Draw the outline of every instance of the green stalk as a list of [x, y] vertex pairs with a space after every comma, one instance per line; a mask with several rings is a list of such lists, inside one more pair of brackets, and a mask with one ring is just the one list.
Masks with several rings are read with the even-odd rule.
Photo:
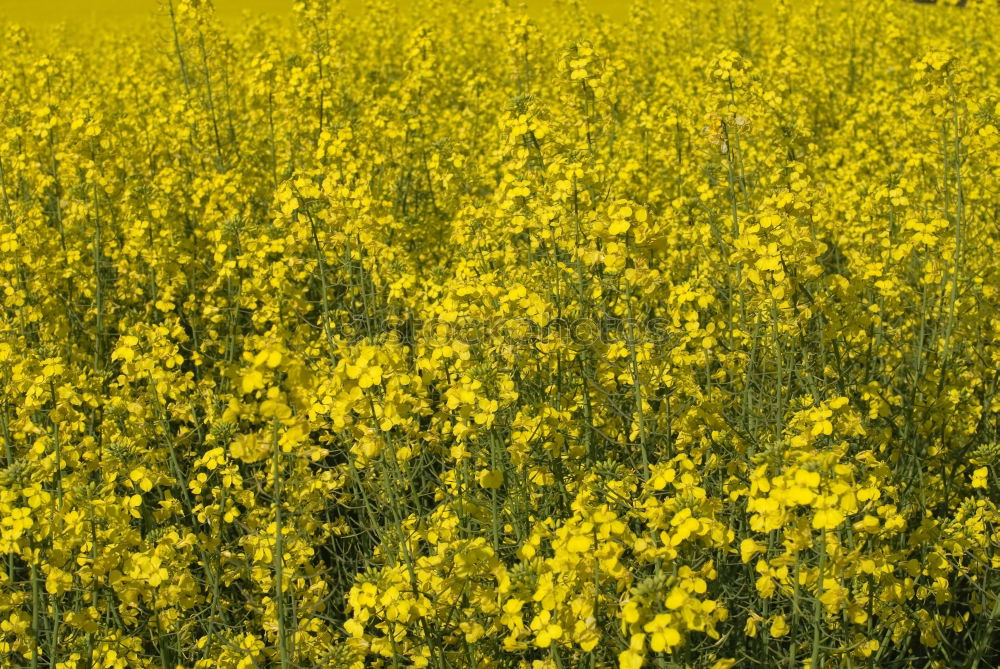
[[32, 593], [32, 619], [31, 623], [32, 633], [32, 640], [31, 669], [37, 669], [39, 665], [40, 614], [41, 604], [41, 597], [40, 586], [36, 563], [33, 554], [30, 570]]
[[281, 451], [278, 441], [279, 421], [275, 417], [272, 422], [272, 479], [275, 514], [275, 546], [273, 556], [273, 561], [275, 576], [275, 598], [277, 614], [279, 650], [281, 669], [287, 669], [291, 666], [287, 644], [285, 613], [283, 591], [283, 550], [281, 501], [282, 485]]
[[626, 281], [626, 296], [628, 311], [628, 343], [633, 381], [633, 389], [637, 418], [640, 430], [640, 446], [643, 465], [642, 478], [648, 477], [650, 462], [648, 450], [648, 437], [643, 408], [643, 397], [637, 360], [634, 327], [634, 313], [632, 303], [632, 285]]
[[817, 576], [816, 595], [814, 609], [812, 649], [810, 663], [810, 669], [819, 669], [819, 665], [821, 645], [821, 624], [823, 616], [822, 601], [824, 572], [826, 564], [826, 551], [825, 538], [826, 530], [822, 529], [820, 535], [819, 560], [819, 564]]

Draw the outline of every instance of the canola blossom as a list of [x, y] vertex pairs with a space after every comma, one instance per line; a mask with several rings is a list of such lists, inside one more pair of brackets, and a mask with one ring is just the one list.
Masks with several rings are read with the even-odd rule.
[[930, 4], [896, 0], [809, 1], [637, 0], [612, 19], [570, 0], [537, 12], [508, 1], [372, 2], [359, 9], [324, 0], [298, 0], [287, 20], [250, 15], [240, 24], [221, 21], [208, 0], [164, 0], [155, 19], [133, 27], [31, 28], [0, 20], [0, 667], [40, 669], [468, 668], [521, 669], [997, 667], [1000, 663], [1000, 113], [1000, 6], [991, 0]]

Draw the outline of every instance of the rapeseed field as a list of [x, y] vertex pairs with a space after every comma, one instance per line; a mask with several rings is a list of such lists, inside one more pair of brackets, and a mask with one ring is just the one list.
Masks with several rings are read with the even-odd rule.
[[0, 23], [0, 667], [68, 669], [484, 668], [488, 669], [989, 668], [1000, 666], [1000, 26], [996, 1], [926, 4], [896, 0], [795, 1], [637, 0], [613, 13], [565, 0], [541, 8], [504, 3], [297, 0], [286, 18], [250, 13], [234, 23], [205, 0], [164, 0], [148, 23]]

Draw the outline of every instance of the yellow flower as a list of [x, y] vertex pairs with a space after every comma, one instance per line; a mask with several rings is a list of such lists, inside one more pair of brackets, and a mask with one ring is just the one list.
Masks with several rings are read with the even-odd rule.
[[788, 634], [789, 628], [783, 615], [778, 615], [773, 618], [770, 626], [769, 633], [771, 637], [780, 638]]
[[498, 470], [488, 469], [483, 469], [478, 473], [477, 478], [480, 486], [487, 489], [498, 489], [503, 483], [504, 477], [502, 472]]
[[633, 634], [630, 639], [630, 643], [629, 648], [619, 654], [619, 669], [641, 669], [644, 663], [645, 658], [644, 649], [646, 636], [643, 634]]

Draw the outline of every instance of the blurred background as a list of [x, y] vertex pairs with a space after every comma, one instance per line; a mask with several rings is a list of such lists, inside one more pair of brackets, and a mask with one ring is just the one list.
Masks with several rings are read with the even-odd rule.
[[[165, 0], [0, 0], [0, 19], [7, 19], [28, 25], [43, 23], [94, 21], [140, 21], [153, 15]], [[245, 11], [262, 12], [274, 15], [290, 14], [293, 0], [214, 0], [219, 17], [237, 22]], [[625, 16], [630, 2], [626, 0], [584, 0], [586, 4], [610, 15]], [[554, 0], [529, 0], [523, 3], [531, 9], [541, 11], [554, 4]], [[345, 0], [348, 7], [364, 7], [364, 0]], [[474, 1], [470, 4], [486, 4]]]
[[[0, 0], [0, 20], [7, 19], [30, 26], [64, 22], [68, 24], [94, 22], [140, 22], [155, 15], [166, 0]], [[294, 0], [214, 0], [219, 17], [228, 22], [238, 22], [245, 12], [260, 12], [276, 16], [290, 15]], [[584, 5], [615, 18], [627, 17], [630, 0], [580, 0]], [[527, 6], [531, 13], [541, 13], [558, 4], [561, 0], [509, 0], [512, 4]], [[849, 8], [854, 0], [827, 0], [826, 6]], [[773, 10], [774, 0], [752, 0], [756, 6], [765, 11]], [[366, 4], [366, 0], [343, 0], [348, 9], [359, 9]], [[465, 0], [470, 6], [482, 6], [486, 4], [486, 0]], [[964, 7], [966, 0], [941, 0]], [[936, 4], [939, 0], [914, 0], [919, 3]], [[397, 0], [402, 4], [408, 0]], [[726, 0], [713, 0], [720, 3]]]
[[[0, 17], [23, 23], [50, 23], [98, 20], [103, 21], [140, 21], [157, 12], [161, 4], [160, 0], [0, 0]], [[259, 11], [277, 15], [290, 12], [292, 0], [216, 0], [215, 5], [220, 15], [230, 19], [238, 19], [244, 10]]]

